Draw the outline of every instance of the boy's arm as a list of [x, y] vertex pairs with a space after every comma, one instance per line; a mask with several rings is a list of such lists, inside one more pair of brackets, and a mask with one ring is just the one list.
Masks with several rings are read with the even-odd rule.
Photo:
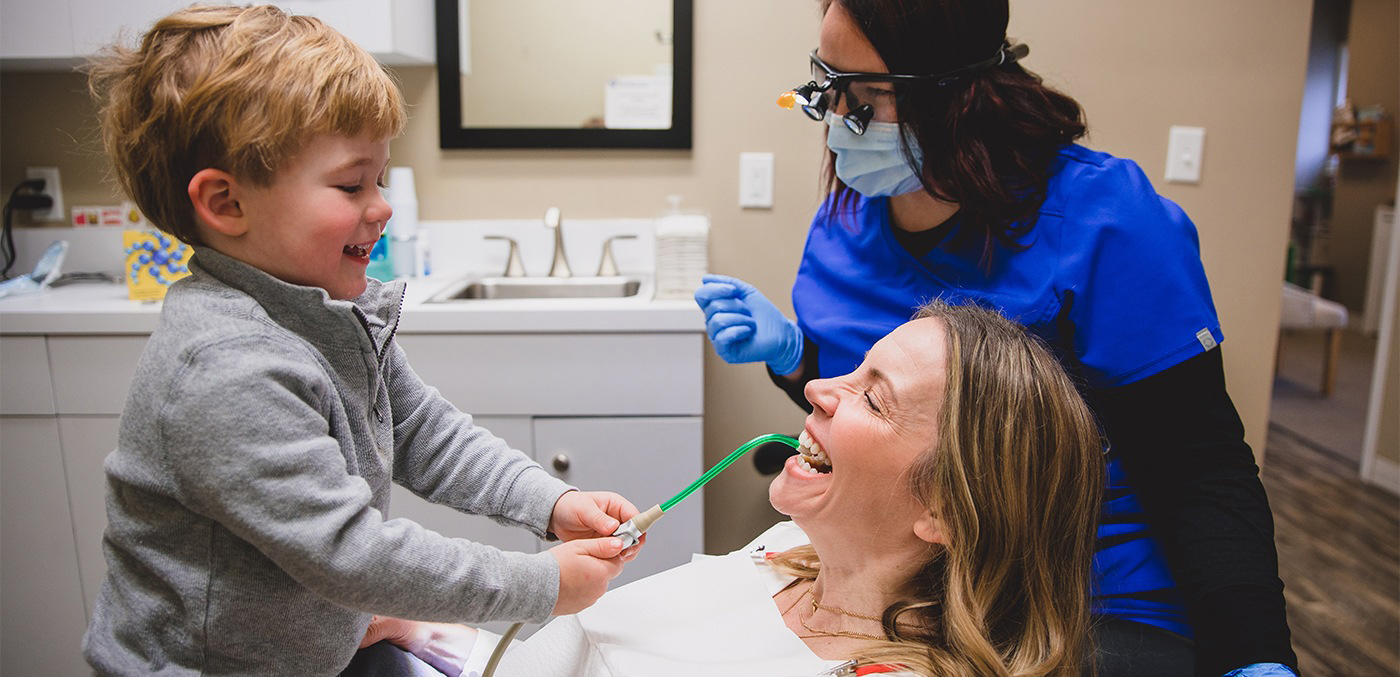
[[523, 526], [542, 537], [547, 533], [555, 501], [572, 487], [554, 477], [527, 456], [480, 426], [440, 395], [438, 390], [424, 383], [410, 366], [401, 348], [394, 342], [385, 363], [394, 425], [394, 480], [429, 501], [474, 514], [490, 516], [506, 524]]
[[407, 520], [387, 520], [374, 506], [372, 490], [364, 478], [346, 470], [361, 462], [331, 434], [332, 412], [341, 405], [337, 391], [318, 363], [294, 346], [243, 345], [233, 339], [188, 360], [161, 404], [159, 418], [162, 460], [172, 475], [174, 493], [190, 509], [212, 520], [252, 546], [299, 583], [341, 606], [375, 613], [440, 621], [467, 622], [500, 619], [544, 620], [558, 599], [559, 566], [550, 552], [531, 554], [507, 552], [461, 539], [446, 538]]

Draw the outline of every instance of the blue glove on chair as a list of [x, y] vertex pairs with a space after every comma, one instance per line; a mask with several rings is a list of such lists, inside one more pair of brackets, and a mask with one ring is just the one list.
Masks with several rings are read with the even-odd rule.
[[1296, 673], [1286, 666], [1275, 663], [1257, 663], [1231, 671], [1223, 677], [1296, 677]]
[[763, 361], [777, 374], [784, 375], [794, 372], [801, 366], [804, 340], [801, 331], [795, 322], [789, 319], [755, 287], [736, 278], [712, 274], [703, 276], [702, 285], [695, 291], [695, 300], [705, 314], [707, 333], [718, 355], [730, 364]]

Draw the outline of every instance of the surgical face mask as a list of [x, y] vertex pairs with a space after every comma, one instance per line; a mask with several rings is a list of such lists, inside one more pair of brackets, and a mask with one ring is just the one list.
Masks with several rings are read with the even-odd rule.
[[[897, 123], [881, 122], [869, 122], [864, 135], [857, 135], [848, 128], [842, 119], [828, 112], [825, 120], [828, 126], [827, 145], [836, 155], [835, 169], [837, 177], [849, 187], [866, 197], [876, 197], [900, 195], [923, 189], [917, 171], [906, 161], [902, 131]], [[918, 146], [912, 146], [915, 162], [921, 164], [921, 154]]]

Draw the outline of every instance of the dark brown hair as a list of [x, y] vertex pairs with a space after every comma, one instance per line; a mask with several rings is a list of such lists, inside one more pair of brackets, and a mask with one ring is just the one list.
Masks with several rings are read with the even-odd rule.
[[[995, 241], [1010, 246], [1032, 228], [1046, 193], [1058, 149], [1085, 135], [1086, 125], [1080, 105], [1072, 98], [1045, 85], [1039, 77], [1013, 62], [965, 75], [947, 86], [915, 86], [899, 99], [897, 112], [902, 127], [918, 144], [922, 154], [921, 179], [926, 191], [939, 200], [959, 203], [962, 224], [950, 246], [980, 246], [985, 253]], [[989, 59], [1007, 43], [1008, 0], [823, 0], [823, 11], [839, 3], [853, 19], [892, 73], [920, 74], [946, 72]], [[839, 204], [853, 202], [853, 191], [837, 180], [829, 164], [827, 173]]]

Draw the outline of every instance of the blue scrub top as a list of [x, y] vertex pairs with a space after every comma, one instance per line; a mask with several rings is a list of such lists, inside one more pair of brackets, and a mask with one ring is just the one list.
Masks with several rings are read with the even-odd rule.
[[[1023, 325], [1055, 348], [1069, 372], [1092, 389], [1125, 385], [1157, 373], [1215, 347], [1223, 339], [1200, 258], [1196, 227], [1178, 206], [1157, 194], [1136, 163], [1070, 144], [1060, 151], [1036, 225], [1012, 247], [994, 243], [985, 262], [981, 253], [936, 248], [918, 259], [894, 240], [887, 199], [858, 197], [840, 208], [830, 197], [814, 218], [792, 295], [801, 331], [818, 346], [818, 367], [822, 378], [853, 372], [873, 344], [912, 316], [919, 306], [933, 298], [994, 308]], [[1098, 611], [1191, 634], [1159, 547], [1150, 538], [1140, 508], [1116, 461], [1110, 461], [1106, 500], [1107, 513], [1099, 533], [1100, 548], [1095, 560]]]

